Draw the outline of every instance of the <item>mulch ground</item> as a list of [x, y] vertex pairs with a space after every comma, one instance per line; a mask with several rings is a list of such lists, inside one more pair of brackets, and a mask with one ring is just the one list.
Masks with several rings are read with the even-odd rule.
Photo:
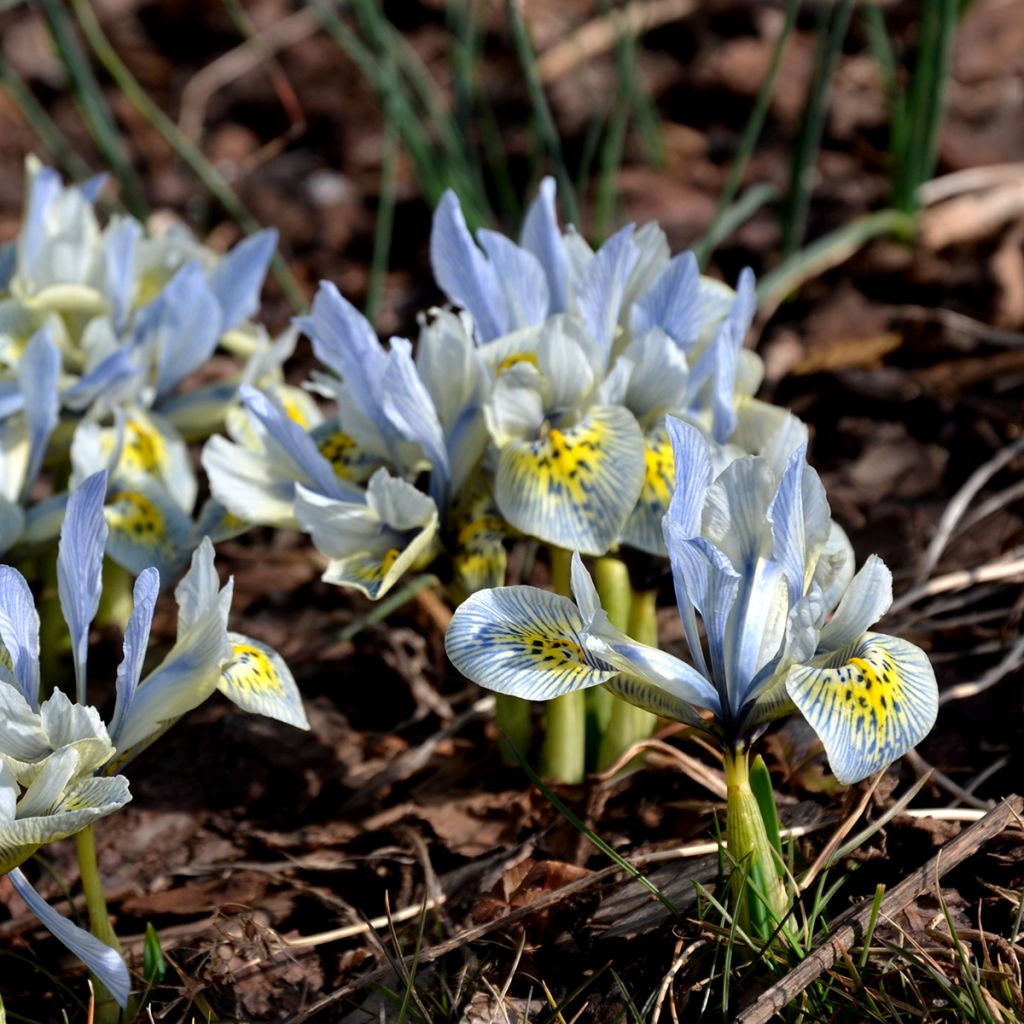
[[[258, 533], [223, 547], [218, 564], [236, 575], [236, 627], [279, 646], [307, 698], [312, 731], [303, 735], [211, 701], [131, 766], [133, 803], [99, 825], [100, 856], [119, 933], [138, 952], [147, 921], [161, 931], [170, 969], [152, 1004], [158, 1019], [295, 1019], [345, 985], [354, 991], [313, 1016], [321, 1021], [395, 1018], [398, 1009], [359, 981], [372, 976], [403, 992], [388, 963], [418, 946], [454, 949], [418, 970], [418, 982], [461, 1008], [424, 1007], [427, 1019], [486, 1021], [499, 1005], [495, 995], [518, 962], [506, 1006], [543, 1005], [542, 982], [560, 999], [589, 979], [585, 1019], [612, 1020], [625, 1006], [608, 963], [634, 994], [655, 990], [678, 949], [672, 921], [637, 887], [594, 874], [609, 864], [515, 769], [501, 766], [480, 692], [457, 677], [443, 655], [444, 608], [427, 594], [345, 641], [341, 631], [371, 611], [368, 602], [324, 585], [301, 538]], [[898, 593], [918, 589], [884, 624], [929, 650], [943, 691], [995, 679], [985, 691], [948, 701], [918, 755], [983, 804], [1020, 789], [1024, 768], [1024, 698], [1020, 684], [1021, 578], [999, 564], [1020, 555], [1024, 532], [1019, 440], [1024, 379], [1024, 205], [1018, 180], [931, 203], [916, 242], [876, 241], [805, 286], [759, 324], [754, 342], [768, 366], [763, 395], [796, 411], [813, 429], [812, 459], [861, 558], [877, 550], [895, 571]], [[309, 32], [265, 62], [198, 96], [195, 75], [238, 45], [239, 34], [221, 4], [117, 1], [97, 5], [109, 35], [147, 90], [190, 129], [262, 223], [279, 228], [282, 252], [309, 294], [326, 277], [357, 303], [366, 289], [383, 148], [380, 111], [371, 89], [323, 33]], [[631, 133], [619, 182], [619, 221], [659, 219], [675, 251], [693, 243], [710, 221], [731, 154], [766, 68], [782, 11], [741, 1], [702, 4], [644, 35], [637, 65], [660, 118], [666, 161], [653, 169]], [[1024, 19], [1018, 2], [976, 0], [959, 33], [939, 173], [1023, 162]], [[642, 770], [560, 794], [611, 846], [633, 855], [707, 839], [720, 802], [711, 757], [688, 739], [677, 747], [706, 765], [711, 778], [659, 747]], [[838, 68], [808, 227], [812, 239], [878, 206], [886, 198], [885, 104], [876, 69], [856, 25]], [[0, 987], [8, 1007], [34, 1020], [59, 1020], [72, 995], [24, 964], [30, 952], [81, 997], [82, 975], [0, 881]], [[863, 791], [838, 791], [800, 722], [773, 729], [763, 745], [788, 820], [813, 827], [800, 846], [809, 861]], [[108, 93], [151, 206], [176, 212], [224, 246], [238, 231], [121, 95]], [[438, 300], [427, 267], [429, 210], [403, 161], [390, 264], [378, 324], [381, 334], [415, 332], [415, 312]], [[0, 44], [80, 154], [100, 167], [36, 15], [20, 9], [0, 15]], [[800, 18], [747, 180], [785, 185], [813, 51], [814, 17]], [[960, 826], [898, 818], [856, 853], [861, 866], [837, 898], [837, 909], [920, 866]], [[1003, 836], [944, 880], [946, 900], [965, 921], [1009, 919], [992, 886], [1021, 891], [1020, 842]], [[528, 105], [499, 4], [494, 4], [481, 67], [513, 166], [529, 166]], [[548, 90], [570, 162], [580, 154], [593, 98], [614, 87], [614, 53], [554, 74]], [[15, 234], [21, 215], [23, 156], [40, 145], [10, 102], [0, 95], [0, 238]], [[709, 271], [731, 281], [746, 264], [762, 275], [778, 262], [779, 229], [766, 209], [724, 241]], [[387, 10], [441, 83], [448, 81], [443, 3], [411, 0]], [[685, 914], [692, 912], [693, 880], [714, 884], [718, 858], [702, 855], [649, 869]], [[545, 51], [597, 6], [577, 0], [558, 6], [531, 4], [537, 49]], [[926, 552], [952, 499], [980, 465], [992, 463], [990, 472], [925, 576]], [[877, 817], [924, 767], [897, 765], [871, 798], [866, 817]], [[885, 4], [899, 44], [910, 53], [915, 4]], [[289, 4], [268, 0], [248, 9], [262, 29], [290, 14]], [[78, 875], [70, 847], [47, 850], [57, 872], [72, 889]], [[271, 282], [264, 319], [281, 328], [290, 310]], [[903, 927], [921, 934], [938, 911], [919, 899]], [[929, 782], [917, 804], [950, 804], [950, 787]], [[413, 909], [396, 934], [363, 922]], [[317, 944], [286, 943], [348, 925], [351, 936]], [[679, 643], [678, 620], [663, 612], [662, 642]], [[984, 578], [964, 591], [953, 574], [982, 568]], [[293, 373], [301, 378], [312, 357], [302, 348]], [[166, 607], [157, 624], [169, 638], [174, 618]], [[39, 885], [65, 911], [55, 882]]]

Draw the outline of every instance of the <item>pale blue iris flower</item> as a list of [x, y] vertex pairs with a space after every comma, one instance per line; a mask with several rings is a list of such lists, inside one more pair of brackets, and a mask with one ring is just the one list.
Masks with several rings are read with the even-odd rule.
[[[60, 493], [38, 506], [28, 504], [28, 493], [44, 458], [56, 463], [71, 455], [71, 487], [104, 467], [110, 474], [108, 519], [111, 558], [135, 574], [154, 564], [169, 581], [185, 563], [200, 536], [192, 519], [198, 487], [184, 439], [217, 427], [235, 402], [240, 381], [259, 371], [272, 378], [275, 357], [284, 358], [291, 348], [275, 346], [247, 320], [258, 310], [259, 296], [277, 238], [273, 230], [257, 232], [220, 258], [178, 226], [152, 238], [132, 217], [115, 217], [102, 229], [94, 205], [104, 180], [97, 178], [81, 186], [64, 186], [55, 172], [30, 159], [26, 213], [20, 236], [6, 251], [0, 295], [0, 458], [5, 461], [4, 491], [0, 498], [0, 551], [20, 539], [33, 546], [55, 538], [68, 496]], [[219, 345], [249, 357], [250, 366], [229, 380], [182, 390], [183, 383], [209, 361]]]
[[41, 701], [40, 622], [28, 584], [16, 569], [0, 565], [0, 874], [9, 872], [16, 889], [49, 929], [91, 968], [124, 1007], [130, 984], [124, 961], [115, 953], [47, 907], [16, 868], [42, 845], [72, 835], [129, 802], [128, 781], [117, 772], [139, 751], [218, 689], [239, 706], [303, 728], [309, 728], [294, 680], [278, 654], [261, 643], [227, 631], [232, 585], [221, 587], [214, 565], [212, 544], [204, 540], [193, 556], [191, 568], [176, 589], [179, 612], [177, 641], [159, 665], [146, 675], [142, 674], [160, 581], [156, 568], [144, 569], [135, 582], [133, 610], [125, 631], [123, 657], [116, 676], [116, 703], [111, 721], [106, 725], [88, 701], [88, 635], [102, 596], [102, 568], [107, 530], [103, 512], [107, 486], [104, 472], [86, 479], [70, 496], [60, 536], [57, 565], [59, 602], [70, 633], [75, 702], [53, 685], [50, 697]]
[[492, 231], [469, 232], [455, 195], [447, 192], [435, 214], [430, 250], [435, 276], [451, 301], [468, 312], [481, 353], [497, 379], [486, 405], [487, 420], [496, 451], [495, 498], [500, 513], [518, 530], [563, 548], [599, 556], [621, 541], [653, 554], [666, 554], [660, 526], [673, 485], [671, 453], [663, 424], [666, 413], [693, 421], [722, 445], [746, 435], [758, 436], [758, 445], [784, 416], [750, 397], [761, 381], [761, 361], [742, 346], [756, 308], [751, 272], [742, 273], [737, 291], [700, 276], [692, 253], [671, 257], [664, 233], [655, 225], [624, 227], [594, 253], [572, 229], [560, 232], [554, 210], [554, 182], [547, 178], [527, 214], [518, 244]]
[[[279, 392], [242, 388], [245, 419], [228, 421], [231, 438], [213, 437], [204, 449], [203, 460], [215, 499], [237, 520], [305, 530], [329, 562], [323, 578], [334, 584], [356, 587], [374, 599], [383, 595], [409, 568], [427, 564], [439, 551], [441, 537], [465, 526], [463, 512], [488, 439], [482, 409], [490, 378], [462, 318], [442, 311], [424, 323], [415, 359], [410, 341], [395, 337], [385, 349], [364, 317], [329, 284], [321, 285], [310, 316], [298, 322], [312, 337], [315, 354], [332, 373], [317, 373], [311, 386], [335, 402], [338, 415], [309, 429], [309, 417], [293, 400], [286, 406]], [[476, 532], [477, 547], [500, 548], [500, 542], [484, 544], [483, 531]], [[425, 493], [415, 486], [421, 475], [425, 478]]]
[[439, 515], [434, 500], [383, 467], [376, 469], [364, 487], [347, 478], [351, 464], [345, 458], [351, 442], [337, 431], [311, 433], [303, 429], [274, 398], [254, 389], [242, 388], [242, 397], [247, 416], [244, 430], [235, 429], [233, 441], [217, 435], [206, 444], [202, 458], [214, 498], [238, 521], [304, 530], [330, 561], [323, 577], [329, 582], [356, 587], [375, 599], [385, 593], [409, 566], [428, 559], [436, 541]]
[[874, 555], [852, 579], [849, 544], [831, 522], [822, 484], [805, 460], [802, 443], [794, 449], [781, 442], [768, 454], [736, 458], [715, 475], [715, 448], [697, 427], [668, 419], [678, 477], [664, 530], [692, 664], [632, 640], [609, 625], [593, 584], [577, 554], [571, 571], [574, 601], [528, 587], [500, 588], [472, 596], [456, 611], [446, 641], [449, 657], [464, 674], [486, 688], [543, 701], [577, 689], [603, 684], [629, 702], [716, 734], [727, 750], [744, 749], [772, 718], [798, 709], [820, 737], [838, 780], [849, 784], [883, 768], [919, 742], [933, 725], [937, 707], [937, 683], [925, 653], [907, 641], [869, 631], [891, 603], [891, 574]]

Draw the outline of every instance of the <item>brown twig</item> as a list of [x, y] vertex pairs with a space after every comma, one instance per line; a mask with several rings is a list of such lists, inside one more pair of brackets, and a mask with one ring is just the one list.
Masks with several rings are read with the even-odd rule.
[[941, 576], [935, 577], [920, 585], [912, 587], [894, 601], [889, 610], [890, 615], [907, 607], [920, 599], [986, 582], [1016, 580], [1024, 575], [1024, 556], [1021, 549], [1015, 548], [1005, 555], [982, 565], [971, 569], [956, 570]]
[[[264, 64], [276, 53], [300, 42], [317, 31], [320, 24], [315, 11], [309, 8], [303, 8], [293, 14], [284, 18], [225, 53], [196, 73], [183, 88], [178, 125], [183, 133], [195, 143], [200, 139], [206, 108], [213, 95], [225, 86]], [[291, 119], [301, 118], [301, 109], [289, 99], [290, 85], [286, 90], [279, 93]]]
[[[834, 920], [830, 936], [820, 938], [808, 957], [737, 1016], [735, 1024], [765, 1024], [835, 963], [850, 948], [862, 939], [865, 928], [872, 914], [874, 899], [867, 899]], [[938, 884], [943, 875], [973, 854], [983, 845], [1017, 821], [1024, 810], [1024, 799], [1012, 794], [1000, 805], [948, 843], [932, 859], [893, 888], [883, 899], [879, 912], [882, 917], [892, 916], [913, 900]]]
[[996, 473], [1024, 451], [1024, 438], [1020, 438], [1003, 448], [973, 472], [949, 502], [940, 520], [917, 573], [916, 582], [921, 583], [928, 578], [953, 534], [955, 528], [966, 513], [976, 494]]
[[697, 6], [696, 0], [641, 0], [613, 10], [594, 18], [573, 31], [564, 39], [548, 48], [539, 56], [537, 64], [541, 81], [547, 85], [614, 48], [617, 40], [624, 36], [636, 36], [681, 18], [693, 12]]

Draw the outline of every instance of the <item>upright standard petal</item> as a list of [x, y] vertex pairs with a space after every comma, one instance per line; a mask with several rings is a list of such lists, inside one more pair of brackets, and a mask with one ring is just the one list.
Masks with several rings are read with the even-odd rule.
[[273, 229], [264, 229], [253, 234], [236, 245], [220, 262], [210, 278], [209, 283], [221, 309], [220, 333], [223, 334], [254, 314], [259, 309], [259, 297], [277, 242], [277, 231]]
[[455, 193], [449, 190], [442, 197], [434, 213], [430, 242], [430, 257], [435, 280], [451, 301], [469, 312], [473, 319], [480, 342], [487, 342], [509, 331], [508, 313], [495, 269], [473, 240]]
[[708, 441], [698, 429], [670, 415], [665, 424], [672, 445], [676, 482], [669, 508], [669, 519], [682, 538], [696, 537], [700, 533], [701, 515], [708, 488], [713, 480], [713, 465]]
[[696, 257], [691, 251], [677, 256], [661, 270], [650, 287], [632, 306], [630, 314], [630, 329], [634, 338], [639, 338], [654, 328], [660, 328], [683, 352], [688, 352], [697, 344], [703, 317], [703, 309], [699, 288], [700, 278]]
[[405, 339], [393, 337], [383, 378], [383, 408], [390, 422], [403, 438], [419, 445], [432, 465], [434, 473], [431, 482], [431, 492], [439, 502], [447, 492], [450, 469], [444, 434], [435, 406], [418, 373], [412, 358], [412, 345]]
[[116, 761], [118, 765], [187, 712], [207, 699], [218, 686], [223, 665], [230, 656], [230, 646], [227, 639], [226, 620], [231, 595], [230, 583], [222, 590], [218, 590], [211, 543], [206, 538], [194, 554], [191, 568], [175, 592], [179, 605], [178, 635], [175, 645], [158, 667], [140, 682], [132, 701], [111, 737], [116, 747]]
[[71, 635], [78, 703], [86, 703], [86, 675], [89, 628], [98, 608], [102, 591], [102, 565], [108, 530], [104, 517], [104, 502], [108, 475], [102, 471], [90, 476], [70, 494], [58, 548], [57, 571], [60, 604]]
[[267, 432], [269, 438], [295, 467], [300, 479], [326, 496], [342, 500], [352, 500], [360, 493], [358, 488], [345, 484], [338, 479], [330, 463], [320, 454], [315, 442], [305, 430], [289, 418], [279, 406], [263, 393], [251, 387], [242, 387], [240, 395], [247, 408], [257, 419]]
[[495, 490], [498, 507], [509, 523], [524, 533], [560, 547], [600, 556], [616, 541], [639, 496], [645, 473], [643, 436], [633, 416], [622, 406], [595, 406], [576, 425], [562, 429], [554, 428], [535, 441], [512, 441], [500, 450]]
[[387, 357], [372, 327], [363, 315], [341, 295], [331, 282], [321, 282], [314, 300], [311, 315], [297, 320], [298, 325], [311, 337], [315, 357], [346, 383], [353, 401], [367, 419], [386, 437], [389, 425], [381, 407], [381, 384]]
[[112, 735], [120, 732], [129, 713], [141, 675], [149, 638], [153, 614], [160, 586], [160, 577], [157, 568], [148, 567], [136, 579], [133, 590], [133, 608], [123, 637], [123, 656], [116, 673], [116, 703], [109, 730]]
[[528, 699], [545, 700], [605, 682], [616, 674], [616, 670], [594, 658], [584, 648], [580, 634], [584, 624], [576, 605], [570, 600], [536, 588], [519, 586], [499, 588], [471, 595], [456, 611], [446, 635], [445, 646], [450, 660], [468, 678], [491, 690]]
[[105, 290], [111, 301], [111, 314], [115, 328], [119, 332], [123, 330], [131, 302], [135, 283], [134, 272], [137, 245], [142, 232], [142, 226], [133, 217], [114, 217], [104, 234]]
[[640, 251], [633, 241], [634, 227], [628, 224], [604, 243], [587, 266], [576, 288], [576, 298], [579, 314], [605, 353], [610, 355], [618, 324], [622, 301], [630, 277], [640, 259]]
[[222, 671], [218, 687], [225, 696], [243, 710], [255, 713], [307, 730], [309, 726], [302, 704], [301, 696], [289, 668], [277, 651], [265, 644], [240, 634], [228, 632], [228, 641], [231, 646], [231, 658]]
[[59, 406], [58, 382], [61, 368], [61, 357], [48, 327], [42, 327], [30, 339], [18, 364], [19, 387], [24, 398], [24, 409], [29, 438], [30, 450], [29, 463], [21, 489], [26, 498], [38, 474], [52, 433], [58, 422]]
[[[746, 267], [740, 276], [735, 299], [727, 317], [718, 329], [710, 343], [694, 361], [690, 378], [690, 390], [691, 408], [697, 411], [710, 405], [712, 411], [713, 437], [720, 444], [729, 440], [737, 425], [737, 415], [735, 410], [737, 365], [740, 351], [756, 310], [756, 296], [753, 273]], [[705, 387], [710, 387], [710, 396], [705, 393]]]
[[830, 651], [845, 647], [857, 641], [888, 609], [892, 602], [892, 574], [881, 558], [872, 554], [853, 578], [841, 599], [832, 618], [821, 630], [819, 641], [821, 651]]
[[790, 603], [795, 604], [806, 591], [812, 580], [819, 556], [828, 538], [830, 530], [830, 512], [823, 486], [818, 475], [806, 462], [806, 449], [802, 444], [791, 456], [779, 482], [778, 489], [766, 512], [772, 535], [772, 558], [782, 566], [787, 581]]
[[537, 197], [530, 206], [525, 216], [520, 237], [520, 244], [537, 258], [543, 268], [547, 280], [550, 314], [568, 312], [569, 298], [569, 271], [568, 258], [558, 225], [555, 209], [556, 184], [553, 178], [547, 176], [541, 182]]
[[503, 296], [506, 312], [505, 333], [540, 324], [549, 314], [549, 296], [546, 276], [540, 263], [532, 253], [518, 246], [500, 233], [483, 229], [478, 232], [479, 242], [489, 259]]
[[19, 869], [14, 869], [8, 876], [19, 895], [29, 908], [51, 933], [88, 967], [107, 989], [121, 1008], [126, 1008], [131, 986], [130, 976], [124, 960], [117, 952], [83, 929], [78, 927], [55, 911], [40, 897]]
[[140, 312], [133, 336], [133, 343], [151, 353], [156, 372], [155, 390], [157, 399], [165, 397], [188, 375], [208, 360], [215, 350], [220, 334], [221, 312], [219, 303], [210, 288], [203, 270], [197, 262], [190, 262], [179, 270], [161, 293]]
[[831, 767], [839, 782], [850, 785], [886, 767], [922, 740], [935, 722], [939, 698], [934, 672], [924, 651], [903, 639], [868, 632], [860, 640], [813, 663], [791, 668], [785, 684], [790, 697], [822, 741]]
[[10, 566], [0, 565], [0, 638], [9, 658], [18, 689], [33, 710], [38, 710], [39, 694], [39, 619], [32, 593], [20, 572]]

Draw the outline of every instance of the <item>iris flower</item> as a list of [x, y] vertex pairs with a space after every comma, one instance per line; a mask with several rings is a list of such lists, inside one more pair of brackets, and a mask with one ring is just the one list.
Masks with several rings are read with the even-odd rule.
[[[475, 561], [463, 563], [464, 571], [497, 579], [504, 575], [503, 548], [483, 527], [488, 521], [478, 483], [480, 463], [488, 438], [482, 411], [489, 377], [461, 317], [441, 312], [424, 324], [415, 359], [410, 341], [395, 337], [383, 348], [366, 319], [329, 284], [322, 284], [310, 316], [299, 322], [312, 336], [315, 354], [332, 373], [319, 373], [311, 384], [337, 404], [337, 414], [309, 430], [273, 394], [242, 388], [245, 422], [229, 421], [230, 438], [212, 437], [202, 455], [214, 497], [235, 517], [249, 522], [304, 529], [330, 561], [323, 579], [380, 598], [411, 566], [427, 564], [438, 553], [443, 539], [464, 530], [471, 534]], [[423, 491], [416, 484], [421, 475], [425, 478]]]
[[[469, 313], [480, 352], [497, 379], [485, 407], [496, 458], [494, 493], [497, 507], [513, 528], [557, 546], [599, 556], [621, 541], [653, 554], [665, 554], [660, 525], [673, 487], [672, 462], [663, 417], [673, 413], [699, 425], [720, 443], [765, 431], [771, 419], [785, 415], [751, 398], [761, 380], [761, 360], [741, 347], [755, 310], [752, 274], [742, 273], [737, 291], [700, 276], [691, 252], [671, 258], [664, 233], [655, 225], [624, 227], [594, 253], [572, 229], [561, 233], [554, 213], [554, 182], [547, 178], [526, 216], [519, 244], [491, 230], [471, 236], [454, 193], [445, 194], [435, 214], [430, 249], [435, 276], [451, 301]], [[756, 416], [759, 430], [742, 430]]]
[[191, 568], [175, 590], [179, 611], [177, 640], [163, 660], [147, 676], [142, 673], [160, 581], [156, 568], [146, 568], [135, 581], [133, 610], [125, 631], [123, 657], [116, 674], [116, 702], [110, 723], [104, 723], [95, 707], [88, 704], [88, 634], [102, 595], [102, 568], [107, 530], [103, 505], [107, 489], [105, 472], [86, 479], [71, 495], [61, 530], [57, 567], [59, 602], [70, 633], [75, 702], [49, 680], [50, 696], [44, 700], [40, 672], [40, 621], [28, 583], [14, 567], [0, 567], [0, 873], [10, 872], [14, 886], [47, 927], [90, 966], [123, 1007], [130, 986], [125, 965], [116, 953], [48, 908], [16, 868], [43, 844], [73, 835], [127, 803], [131, 796], [121, 768], [183, 715], [219, 689], [240, 707], [308, 729], [295, 681], [279, 655], [265, 644], [226, 630], [233, 584], [221, 587], [214, 565], [212, 544], [204, 540], [193, 556]]
[[277, 349], [246, 321], [255, 312], [277, 233], [260, 231], [220, 258], [179, 227], [153, 238], [131, 217], [116, 217], [101, 229], [94, 204], [104, 181], [99, 177], [79, 186], [64, 186], [55, 172], [30, 159], [26, 215], [18, 239], [0, 253], [0, 455], [7, 463], [0, 512], [0, 550], [21, 538], [30, 546], [55, 538], [68, 496], [63, 492], [37, 507], [26, 507], [28, 491], [44, 458], [57, 465], [72, 453], [72, 487], [103, 467], [110, 471], [110, 557], [134, 574], [155, 564], [167, 580], [178, 573], [199, 539], [191, 518], [198, 488], [183, 436], [218, 425], [235, 399], [241, 374], [229, 381], [181, 391], [182, 382], [208, 361], [220, 344], [254, 355], [253, 369], [271, 370]]
[[[870, 631], [892, 601], [891, 574], [879, 558], [872, 556], [852, 579], [848, 543], [831, 521], [822, 483], [805, 461], [805, 446], [779, 443], [774, 450], [733, 460], [715, 475], [713, 446], [696, 427], [668, 418], [677, 479], [664, 529], [691, 663], [635, 641], [609, 625], [592, 582], [577, 553], [572, 564], [572, 600], [529, 587], [500, 588], [473, 595], [456, 610], [445, 643], [452, 662], [470, 679], [499, 692], [542, 701], [602, 683], [625, 700], [713, 735], [722, 746], [730, 790], [729, 816], [737, 860], [767, 846], [747, 780], [747, 750], [770, 720], [798, 710], [820, 738], [838, 781], [850, 784], [886, 767], [926, 736], [937, 714], [936, 676], [924, 652], [906, 640]], [[784, 909], [784, 899], [775, 902], [776, 915]]]

